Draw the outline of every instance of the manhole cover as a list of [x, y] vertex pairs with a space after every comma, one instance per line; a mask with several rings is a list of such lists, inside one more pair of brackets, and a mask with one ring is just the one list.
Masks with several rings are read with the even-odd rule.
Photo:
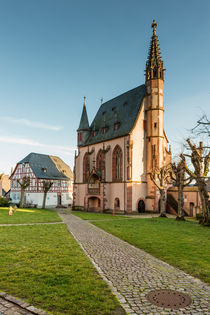
[[149, 302], [157, 306], [165, 308], [176, 309], [184, 308], [192, 303], [192, 301], [190, 297], [180, 292], [175, 291], [171, 290], [157, 290], [150, 292], [146, 297]]

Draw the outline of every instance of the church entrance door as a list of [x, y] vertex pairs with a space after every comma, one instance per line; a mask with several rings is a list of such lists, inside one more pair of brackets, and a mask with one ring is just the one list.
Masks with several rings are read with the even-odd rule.
[[141, 213], [145, 212], [145, 204], [143, 200], [140, 200], [138, 203], [138, 212]]
[[88, 200], [88, 210], [93, 211], [99, 211], [100, 209], [100, 199], [96, 197], [90, 197]]

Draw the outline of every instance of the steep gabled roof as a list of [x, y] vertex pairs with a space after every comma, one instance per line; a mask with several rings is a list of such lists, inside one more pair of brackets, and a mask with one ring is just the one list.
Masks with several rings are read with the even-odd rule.
[[50, 154], [50, 157], [55, 164], [58, 170], [61, 172], [70, 179], [73, 180], [73, 174], [71, 169], [63, 160], [56, 156], [51, 156]]
[[[108, 140], [116, 138], [127, 135], [132, 129], [135, 123], [142, 104], [144, 98], [146, 93], [146, 88], [144, 84], [143, 84], [116, 97], [102, 104], [99, 109], [90, 127], [90, 134], [86, 141], [85, 140], [84, 146]], [[118, 124], [117, 130], [114, 130], [114, 124]], [[105, 128], [107, 132], [103, 133], [103, 128]]]
[[[36, 153], [31, 153], [28, 155], [17, 164], [29, 163], [29, 164], [33, 171], [35, 175], [39, 178], [45, 179], [49, 179], [68, 180], [69, 178], [67, 174], [67, 176], [57, 168], [56, 164], [50, 156], [48, 155]], [[57, 159], [63, 162], [60, 158], [56, 157], [52, 157]]]

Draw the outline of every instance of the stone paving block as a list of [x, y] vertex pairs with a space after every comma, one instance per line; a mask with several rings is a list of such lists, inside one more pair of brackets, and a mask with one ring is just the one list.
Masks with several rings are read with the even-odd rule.
[[166, 263], [161, 261], [147, 253], [92, 225], [92, 224], [72, 215], [67, 215], [59, 214], [66, 224], [69, 231], [74, 237], [84, 251], [91, 260], [94, 265], [110, 287], [113, 292], [126, 310], [130, 308], [130, 314], [170, 314], [183, 315], [184, 310], [171, 310], [158, 307], [149, 303], [146, 297], [148, 293], [156, 289], [169, 289], [182, 292], [189, 295], [192, 299], [193, 303], [185, 308], [186, 314], [197, 315], [201, 312], [205, 312], [209, 301], [210, 293], [210, 287], [201, 281]]

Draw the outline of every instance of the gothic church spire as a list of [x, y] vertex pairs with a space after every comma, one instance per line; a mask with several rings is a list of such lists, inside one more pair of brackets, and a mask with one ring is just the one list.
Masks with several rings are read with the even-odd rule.
[[83, 130], [88, 130], [89, 128], [89, 124], [86, 108], [86, 97], [84, 97], [83, 109], [81, 118], [79, 126], [78, 131]]
[[153, 79], [160, 79], [164, 80], [164, 70], [163, 62], [161, 58], [161, 54], [158, 41], [158, 36], [157, 38], [156, 32], [157, 24], [155, 20], [153, 20], [152, 26], [153, 30], [153, 34], [150, 45], [148, 57], [146, 64], [146, 81]]

